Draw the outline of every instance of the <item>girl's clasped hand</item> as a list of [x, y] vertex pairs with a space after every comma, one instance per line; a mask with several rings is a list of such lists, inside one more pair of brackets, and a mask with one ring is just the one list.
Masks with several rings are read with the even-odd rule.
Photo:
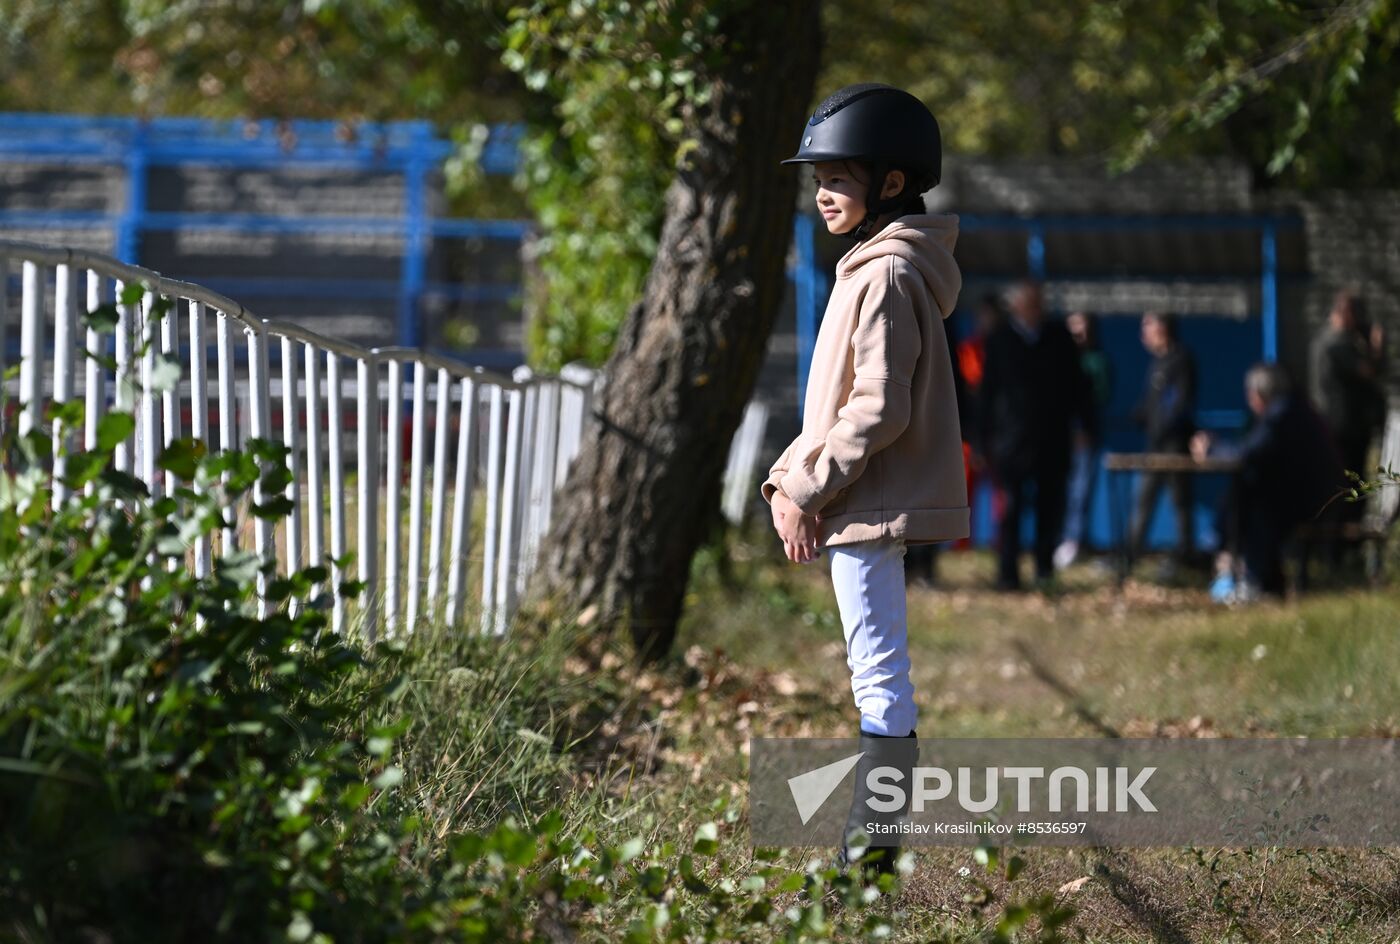
[[793, 502], [780, 492], [774, 492], [771, 507], [774, 528], [783, 543], [786, 555], [790, 561], [797, 563], [809, 563], [817, 559], [817, 536], [819, 517], [804, 514]]

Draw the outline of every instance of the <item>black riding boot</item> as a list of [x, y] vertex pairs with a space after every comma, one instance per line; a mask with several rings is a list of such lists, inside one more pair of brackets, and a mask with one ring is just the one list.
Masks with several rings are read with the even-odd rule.
[[[908, 810], [912, 787], [913, 770], [918, 760], [917, 732], [901, 737], [871, 734], [861, 731], [860, 748], [863, 754], [856, 768], [856, 781], [837, 865], [843, 870], [853, 865], [859, 865], [864, 876], [871, 879], [893, 871], [901, 846], [900, 824]], [[904, 791], [904, 803], [899, 809], [887, 812], [875, 810], [866, 803], [870, 798], [884, 803], [886, 795], [870, 791], [867, 782], [869, 772], [880, 767], [891, 767], [902, 774], [896, 783]], [[869, 846], [864, 849], [853, 849], [849, 844], [851, 836], [863, 832], [870, 836]], [[887, 776], [881, 779], [887, 783], [892, 779]]]

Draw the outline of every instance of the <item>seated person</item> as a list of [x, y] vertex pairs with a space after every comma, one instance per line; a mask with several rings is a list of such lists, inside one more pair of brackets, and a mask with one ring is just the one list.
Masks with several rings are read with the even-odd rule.
[[1240, 467], [1229, 490], [1221, 532], [1244, 560], [1245, 599], [1259, 592], [1281, 595], [1284, 589], [1282, 562], [1283, 547], [1300, 524], [1324, 514], [1335, 514], [1340, 495], [1347, 487], [1341, 460], [1324, 423], [1302, 394], [1294, 392], [1286, 372], [1278, 365], [1260, 364], [1250, 369], [1245, 376], [1246, 401], [1255, 421], [1243, 439], [1235, 444], [1216, 442], [1207, 432], [1196, 433], [1191, 442], [1191, 454], [1199, 461], [1208, 456], [1238, 459]]

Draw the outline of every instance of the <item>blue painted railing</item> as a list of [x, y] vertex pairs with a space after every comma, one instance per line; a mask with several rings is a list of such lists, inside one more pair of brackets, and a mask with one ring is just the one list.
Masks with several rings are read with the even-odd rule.
[[[241, 295], [346, 296], [397, 298], [396, 342], [403, 346], [421, 346], [420, 303], [426, 296], [455, 300], [507, 300], [519, 296], [519, 285], [444, 284], [426, 279], [426, 259], [433, 239], [462, 237], [520, 242], [530, 226], [526, 221], [432, 217], [428, 211], [427, 178], [457, 147], [424, 121], [353, 125], [327, 121], [215, 121], [192, 118], [138, 118], [40, 114], [0, 114], [0, 161], [122, 167], [124, 174], [124, 204], [117, 212], [55, 209], [0, 209], [0, 227], [97, 227], [113, 231], [112, 253], [126, 264], [140, 264], [143, 233], [189, 229], [295, 234], [348, 232], [396, 236], [404, 240], [399, 281], [357, 280], [209, 278], [205, 281]], [[211, 165], [234, 168], [263, 169], [309, 166], [401, 174], [404, 181], [404, 213], [393, 217], [342, 215], [293, 216], [259, 213], [188, 213], [151, 210], [147, 200], [150, 168], [183, 165]], [[487, 174], [505, 175], [515, 171], [521, 127], [499, 124], [491, 129], [480, 156], [480, 165]]]

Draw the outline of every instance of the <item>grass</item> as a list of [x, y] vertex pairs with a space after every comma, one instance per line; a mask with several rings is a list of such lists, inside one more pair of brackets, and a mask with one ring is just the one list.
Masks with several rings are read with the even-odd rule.
[[[1400, 663], [1400, 591], [1351, 589], [1240, 609], [1214, 607], [1203, 589], [1167, 588], [1131, 579], [1119, 593], [1101, 571], [1085, 565], [1071, 571], [1055, 595], [993, 593], [993, 561], [984, 553], [943, 554], [939, 588], [910, 590], [910, 636], [923, 737], [1017, 737], [1400, 736], [1400, 706], [1394, 698]], [[1058, 890], [1081, 911], [1074, 926], [1092, 941], [1332, 940], [1396, 941], [1400, 934], [1400, 850], [1040, 849], [1024, 850], [1028, 865], [1017, 886], [1039, 892]], [[856, 724], [829, 578], [822, 565], [787, 565], [765, 537], [733, 538], [725, 554], [712, 550], [702, 556], [678, 648], [687, 664], [718, 684], [699, 687], [656, 715], [669, 728], [678, 762], [721, 791], [744, 786], [747, 736], [851, 736]], [[973, 865], [969, 850], [923, 849], [896, 907], [905, 912], [896, 940], [924, 940], [939, 933], [972, 934], [979, 924], [969, 885], [958, 869]], [[657, 778], [659, 792], [684, 776]]]
[[[850, 736], [855, 726], [841, 632], [825, 567], [787, 565], [766, 534], [735, 534], [700, 555], [677, 647], [667, 663], [638, 671], [622, 646], [580, 641], [573, 630], [496, 641], [424, 627], [414, 638], [424, 653], [407, 688], [408, 713], [419, 719], [407, 739], [405, 757], [414, 804], [439, 839], [550, 805], [563, 810], [572, 830], [593, 830], [607, 843], [642, 837], [648, 848], [685, 840], [709, 820], [724, 823], [718, 873], [740, 883], [755, 867], [744, 826], [748, 738], [758, 736]], [[910, 589], [909, 607], [914, 674], [924, 737], [1022, 737], [1399, 736], [1400, 591], [1349, 589], [1241, 609], [1216, 608], [1203, 591], [1131, 579], [1121, 592], [1093, 565], [1074, 568], [1053, 595], [993, 593], [993, 561], [985, 552], [942, 555], [938, 589]], [[1079, 909], [1073, 929], [1088, 941], [1400, 941], [1400, 858], [1393, 850], [1185, 849], [1032, 849], [1020, 851], [1028, 865], [1014, 888], [995, 880], [987, 902], [970, 879], [982, 874], [968, 849], [921, 849], [899, 899], [878, 905], [894, 918], [896, 941], [975, 940], [1004, 900], [1050, 891]], [[795, 869], [825, 850], [786, 850], [780, 863]], [[599, 934], [615, 932], [605, 907], [594, 918]]]

